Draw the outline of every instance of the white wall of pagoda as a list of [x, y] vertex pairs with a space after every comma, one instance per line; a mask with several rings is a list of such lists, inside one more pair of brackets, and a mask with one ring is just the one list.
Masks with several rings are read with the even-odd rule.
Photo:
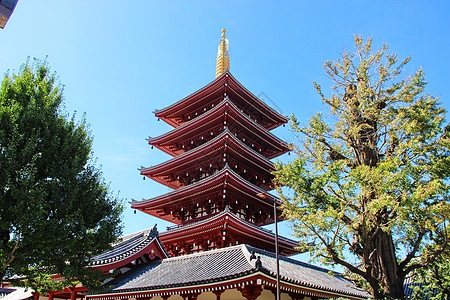
[[[205, 292], [199, 295], [195, 300], [218, 300], [216, 299], [225, 300], [247, 300], [238, 289], [228, 289], [220, 294], [220, 298], [217, 298], [216, 294], [212, 292]], [[262, 293], [255, 300], [273, 300], [275, 297], [272, 291], [267, 289], [263, 289]], [[163, 298], [160, 296], [156, 296], [149, 299], [151, 300], [187, 300], [180, 295], [176, 294], [178, 295], [173, 295], [168, 298]], [[289, 294], [285, 293], [281, 293], [281, 300], [290, 300], [301, 299], [299, 298], [292, 298]], [[314, 299], [308, 296], [304, 296], [303, 300], [312, 300]], [[126, 300], [140, 300], [135, 298], [130, 298]], [[125, 298], [115, 299], [118, 300], [122, 300]]]

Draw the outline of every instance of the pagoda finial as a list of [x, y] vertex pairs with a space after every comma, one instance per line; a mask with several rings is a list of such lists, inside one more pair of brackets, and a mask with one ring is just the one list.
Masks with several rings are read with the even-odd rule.
[[225, 34], [226, 30], [222, 28], [222, 38], [219, 44], [218, 49], [217, 59], [216, 70], [216, 78], [218, 77], [225, 72], [230, 68], [229, 56], [228, 51], [229, 43], [228, 39], [225, 39]]

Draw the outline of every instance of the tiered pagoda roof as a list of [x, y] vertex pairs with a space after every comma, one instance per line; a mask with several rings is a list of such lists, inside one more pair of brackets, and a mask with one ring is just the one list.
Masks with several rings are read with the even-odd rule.
[[260, 153], [269, 159], [273, 158], [290, 151], [289, 145], [278, 138], [264, 128], [256, 121], [246, 114], [232, 102], [228, 96], [224, 96], [216, 106], [203, 114], [197, 116], [188, 122], [158, 137], [150, 138], [147, 139], [150, 145], [155, 146], [161, 150], [173, 156], [182, 154], [212, 139], [227, 129], [228, 129], [243, 142], [251, 148]]
[[[154, 166], [139, 168], [141, 175], [148, 177], [175, 190], [160, 196], [131, 202], [132, 208], [177, 224], [170, 230], [161, 234], [161, 241], [171, 255], [181, 255], [244, 243], [275, 250], [273, 235], [259, 226], [267, 225], [275, 222], [274, 206], [280, 205], [277, 199], [268, 192], [274, 188], [273, 177], [274, 165], [270, 160], [290, 151], [290, 146], [269, 131], [285, 123], [289, 120], [277, 112], [250, 92], [232, 76], [229, 70], [229, 59], [227, 42], [223, 38], [219, 47], [216, 79], [193, 94], [161, 110], [154, 111], [156, 116], [175, 128], [157, 137], [147, 138], [149, 144], [171, 155], [172, 159]], [[293, 240], [283, 239], [281, 247], [287, 256], [299, 252], [293, 248], [297, 245]], [[277, 208], [277, 221], [281, 219], [281, 210]], [[191, 235], [185, 234], [188, 229]]]
[[204, 178], [212, 175], [205, 172], [208, 169], [213, 171], [223, 169], [226, 163], [244, 178], [250, 182], [254, 183], [258, 182], [261, 187], [266, 190], [272, 190], [273, 186], [272, 182], [273, 176], [271, 173], [275, 170], [272, 162], [237, 138], [228, 128], [218, 136], [201, 145], [170, 160], [152, 167], [144, 168], [139, 169], [142, 175], [146, 176], [173, 189], [177, 189]]

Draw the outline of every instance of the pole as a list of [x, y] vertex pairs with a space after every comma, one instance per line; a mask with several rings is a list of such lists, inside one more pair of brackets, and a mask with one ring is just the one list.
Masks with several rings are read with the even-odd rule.
[[276, 291], [276, 300], [280, 300], [281, 299], [280, 294], [280, 279], [279, 262], [278, 243], [278, 237], [277, 220], [276, 201], [275, 199], [274, 202], [274, 211], [275, 231], [275, 244], [276, 264], [276, 278], [277, 282]]

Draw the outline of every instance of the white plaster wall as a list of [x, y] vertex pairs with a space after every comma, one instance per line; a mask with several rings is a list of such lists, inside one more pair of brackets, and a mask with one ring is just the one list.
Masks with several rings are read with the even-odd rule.
[[[220, 299], [223, 300], [246, 300], [246, 298], [242, 296], [241, 292], [236, 289], [229, 289], [231, 290], [227, 290], [221, 294]], [[212, 298], [215, 299], [217, 298]]]
[[212, 292], [205, 292], [201, 294], [200, 294], [197, 299], [198, 300], [214, 300], [216, 299], [216, 295]]

